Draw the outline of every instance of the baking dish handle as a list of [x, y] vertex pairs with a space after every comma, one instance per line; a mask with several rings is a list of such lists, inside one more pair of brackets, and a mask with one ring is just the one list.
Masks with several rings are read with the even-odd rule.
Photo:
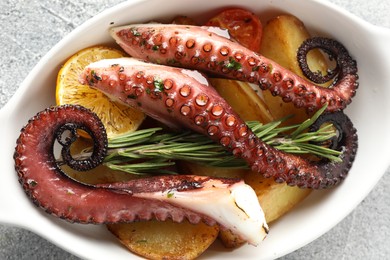
[[14, 169], [13, 153], [15, 146], [15, 141], [13, 137], [15, 133], [11, 133], [11, 112], [8, 105], [0, 109], [0, 142], [1, 146], [0, 151], [0, 164], [1, 168], [0, 175], [0, 224], [20, 225], [20, 221], [23, 217], [21, 213], [25, 199], [22, 199], [24, 194], [17, 180], [17, 176]]

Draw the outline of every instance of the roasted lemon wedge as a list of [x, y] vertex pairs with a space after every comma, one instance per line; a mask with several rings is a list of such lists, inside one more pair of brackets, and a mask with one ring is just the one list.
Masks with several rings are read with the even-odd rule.
[[74, 104], [81, 105], [90, 109], [98, 115], [102, 121], [106, 129], [108, 137], [112, 137], [136, 130], [143, 121], [145, 115], [140, 111], [117, 102], [112, 101], [100, 91], [93, 89], [86, 85], [81, 85], [78, 80], [79, 76], [86, 66], [93, 62], [104, 59], [117, 58], [125, 56], [125, 54], [119, 50], [104, 46], [94, 46], [82, 50], [73, 55], [67, 60], [58, 73], [56, 89], [56, 101], [57, 105], [70, 104]]

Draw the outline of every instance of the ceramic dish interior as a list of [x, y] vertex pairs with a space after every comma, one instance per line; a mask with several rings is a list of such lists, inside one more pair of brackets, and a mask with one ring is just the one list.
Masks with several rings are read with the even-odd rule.
[[332, 37], [342, 42], [357, 60], [359, 68], [360, 84], [357, 96], [346, 110], [359, 132], [359, 149], [356, 161], [347, 179], [335, 189], [313, 193], [293, 211], [271, 226], [271, 232], [265, 241], [257, 247], [248, 246], [229, 252], [216, 244], [204, 253], [204, 257], [223, 258], [267, 259], [279, 257], [301, 247], [317, 238], [334, 226], [355, 208], [375, 185], [390, 164], [387, 154], [379, 152], [390, 146], [390, 119], [383, 116], [390, 113], [390, 94], [386, 82], [390, 82], [390, 52], [385, 48], [390, 39], [390, 31], [373, 26], [326, 2], [301, 0], [290, 1], [282, 0], [263, 1], [249, 0], [236, 1], [232, 0], [219, 0], [203, 2], [195, 1], [165, 0], [163, 5], [160, 0], [139, 1], [126, 2], [108, 10], [90, 20], [75, 30], [55, 46], [36, 66], [22, 84], [12, 99], [0, 112], [0, 120], [7, 123], [2, 126], [0, 135], [2, 146], [0, 159], [2, 168], [0, 187], [0, 221], [6, 223], [26, 228], [42, 236], [70, 252], [83, 258], [98, 259], [129, 259], [135, 256], [130, 253], [102, 226], [71, 224], [48, 215], [34, 206], [23, 192], [19, 184], [13, 166], [13, 152], [19, 131], [29, 118], [42, 109], [55, 104], [54, 98], [56, 74], [66, 58], [81, 49], [95, 44], [114, 44], [107, 31], [110, 26], [153, 20], [166, 21], [178, 14], [187, 15], [201, 21], [225, 7], [232, 6], [239, 6], [247, 8], [260, 16], [264, 21], [276, 14], [290, 13], [300, 18], [313, 33]]

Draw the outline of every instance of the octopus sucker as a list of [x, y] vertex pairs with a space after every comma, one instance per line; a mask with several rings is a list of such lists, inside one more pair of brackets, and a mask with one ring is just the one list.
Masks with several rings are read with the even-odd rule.
[[[58, 164], [53, 149], [55, 142], [64, 147], [61, 154], [66, 156], [62, 160], [76, 170], [86, 171], [100, 164], [106, 155], [107, 143], [107, 136], [102, 123], [98, 117], [88, 109], [79, 106], [65, 105], [46, 109], [31, 118], [23, 128], [17, 141], [14, 154], [15, 168], [20, 182], [25, 192], [36, 205], [52, 215], [71, 222], [97, 224], [138, 221], [154, 218], [161, 220], [170, 219], [180, 222], [187, 218], [193, 224], [202, 221], [210, 225], [218, 224], [222, 227], [230, 230], [249, 243], [255, 245], [261, 242], [268, 231], [263, 212], [253, 189], [241, 180], [235, 179], [212, 178], [204, 176], [184, 175], [157, 176], [117, 183], [87, 184], [77, 181], [66, 174]], [[68, 153], [69, 147], [77, 138], [77, 133], [79, 129], [86, 131], [94, 141], [93, 151], [90, 159], [76, 160]], [[95, 76], [96, 81], [101, 79]]]
[[[253, 170], [257, 171], [267, 177], [272, 177], [279, 182], [285, 181], [290, 185], [294, 185], [304, 188], [318, 189], [331, 187], [341, 182], [350, 168], [357, 152], [357, 138], [356, 131], [350, 119], [341, 111], [328, 114], [321, 119], [333, 123], [340, 137], [334, 144], [336, 149], [342, 151], [341, 157], [342, 163], [326, 161], [310, 161], [297, 156], [282, 152], [268, 145], [258, 138], [231, 107], [216, 91], [208, 82], [206, 77], [195, 73], [183, 73], [183, 69], [143, 62], [133, 58], [119, 58], [121, 59], [104, 60], [91, 64], [85, 69], [80, 78], [81, 82], [99, 90], [115, 100], [119, 100], [130, 106], [137, 106], [146, 114], [162, 122], [169, 122], [179, 128], [187, 128], [207, 136], [216, 142], [221, 144], [236, 156], [244, 159]], [[171, 88], [162, 92], [156, 89], [148, 90], [148, 78], [158, 78], [161, 83], [169, 80]], [[106, 80], [94, 80], [94, 74], [101, 78], [117, 78], [121, 67], [121, 72], [126, 74], [127, 82], [118, 81], [113, 85]], [[144, 95], [136, 97], [127, 98], [136, 90], [125, 87], [134, 85], [138, 89], [143, 89]], [[165, 99], [172, 99], [172, 105], [167, 109]], [[151, 94], [156, 91], [161, 94], [161, 98], [157, 99]], [[137, 78], [141, 70], [144, 80]], [[182, 96], [183, 88], [186, 94]]]
[[[331, 88], [324, 88], [302, 78], [263, 56], [246, 48], [226, 37], [216, 34], [208, 27], [191, 26], [187, 25], [153, 24], [137, 24], [111, 28], [111, 35], [116, 41], [130, 56], [156, 63], [193, 69], [224, 77], [258, 84], [262, 90], [269, 90], [274, 95], [281, 96], [285, 102], [292, 102], [295, 106], [305, 108], [310, 111], [318, 110], [326, 103], [328, 111], [337, 111], [342, 110], [351, 102], [358, 86], [358, 79], [356, 62], [349, 54], [344, 46], [334, 40], [316, 37], [304, 43], [298, 53], [298, 60], [305, 74], [314, 81], [327, 81], [335, 77], [337, 78]], [[322, 48], [335, 59], [337, 63], [336, 69], [331, 71], [324, 77], [312, 72], [305, 63], [307, 52], [314, 48]], [[156, 51], [164, 45], [164, 52]]]

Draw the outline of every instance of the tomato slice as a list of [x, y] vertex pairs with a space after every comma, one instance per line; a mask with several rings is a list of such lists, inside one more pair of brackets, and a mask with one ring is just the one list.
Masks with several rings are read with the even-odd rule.
[[259, 52], [262, 35], [262, 24], [259, 18], [253, 13], [247, 10], [239, 8], [232, 8], [224, 10], [209, 20], [205, 25], [208, 26], [214, 26], [223, 28], [228, 30], [231, 36], [238, 42], [244, 46], [254, 51]]

